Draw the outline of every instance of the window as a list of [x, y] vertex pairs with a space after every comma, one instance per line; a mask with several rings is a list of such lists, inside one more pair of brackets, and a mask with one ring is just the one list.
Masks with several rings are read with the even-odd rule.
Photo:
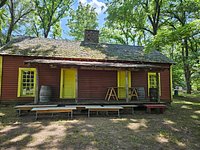
[[149, 81], [150, 79], [149, 83], [150, 81], [149, 88], [156, 88], [157, 87], [156, 76], [157, 75], [150, 74], [149, 77]]
[[34, 68], [19, 68], [18, 85], [18, 97], [33, 97], [35, 96], [36, 80], [36, 69]]
[[[156, 73], [154, 72], [149, 72], [148, 75], [148, 96], [149, 94], [149, 89], [152, 88], [157, 88], [157, 84]], [[159, 77], [159, 94], [161, 97], [161, 88], [160, 77], [160, 73], [158, 73]]]

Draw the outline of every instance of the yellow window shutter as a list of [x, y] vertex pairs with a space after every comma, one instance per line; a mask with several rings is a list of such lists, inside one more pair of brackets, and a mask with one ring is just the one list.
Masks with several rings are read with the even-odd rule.
[[21, 68], [19, 68], [18, 77], [18, 92], [17, 97], [20, 97], [21, 95], [21, 81], [22, 77], [21, 74], [22, 76], [21, 72]]
[[161, 82], [160, 77], [160, 73], [158, 74], [159, 76], [159, 94], [161, 97]]
[[61, 69], [60, 83], [60, 98], [63, 98], [63, 83], [64, 85], [63, 80], [64, 69]]
[[[121, 98], [125, 98], [126, 96], [126, 71], [119, 70], [118, 73], [118, 97]], [[131, 71], [128, 71], [128, 87], [131, 87]]]
[[131, 87], [131, 71], [128, 71], [128, 87]]

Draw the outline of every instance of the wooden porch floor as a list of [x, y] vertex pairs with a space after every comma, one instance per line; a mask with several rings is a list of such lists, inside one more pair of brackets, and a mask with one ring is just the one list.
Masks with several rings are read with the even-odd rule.
[[58, 100], [52, 101], [54, 100], [47, 102], [41, 102], [38, 104], [53, 104], [74, 105], [129, 105], [127, 104], [132, 105], [134, 104], [137, 105], [154, 104], [166, 104], [166, 102], [154, 102], [147, 99], [148, 100], [132, 100], [128, 102], [125, 101], [127, 100], [118, 100], [120, 101], [114, 100], [107, 101], [105, 100], [99, 100], [93, 99], [95, 100]]

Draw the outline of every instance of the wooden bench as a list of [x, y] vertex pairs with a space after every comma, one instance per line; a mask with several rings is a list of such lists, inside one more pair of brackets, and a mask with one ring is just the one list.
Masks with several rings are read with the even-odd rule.
[[101, 111], [103, 111], [107, 112], [108, 115], [108, 112], [117, 112], [118, 113], [118, 117], [120, 117], [120, 109], [123, 109], [123, 107], [119, 106], [104, 106], [98, 105], [100, 106], [96, 105], [98, 106], [89, 106], [89, 105], [84, 108], [88, 109], [88, 117], [90, 117], [90, 112], [97, 112], [97, 113]]
[[146, 104], [145, 107], [147, 108], [147, 112], [150, 113], [151, 113], [151, 109], [159, 109], [160, 113], [164, 113], [164, 111], [167, 106], [163, 104]]
[[71, 114], [71, 118], [73, 118], [73, 110], [76, 110], [76, 107], [72, 106], [68, 106], [64, 107], [50, 107], [36, 108], [32, 108], [31, 112], [32, 111], [35, 111], [36, 113], [36, 121], [38, 117], [38, 114], [42, 114], [51, 113], [53, 115], [55, 113], [69, 113]]
[[120, 105], [121, 107], [126, 108], [132, 108], [132, 114], [134, 114], [134, 108], [138, 107], [138, 105]]
[[18, 111], [18, 115], [20, 116], [22, 111], [29, 111], [33, 109], [31, 108], [35, 108], [46, 107], [55, 107], [58, 105], [20, 105], [13, 107]]

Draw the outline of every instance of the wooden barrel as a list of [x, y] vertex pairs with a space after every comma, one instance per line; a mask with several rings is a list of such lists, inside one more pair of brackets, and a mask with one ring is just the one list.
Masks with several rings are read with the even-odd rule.
[[49, 102], [51, 97], [51, 87], [50, 86], [46, 86], [42, 85], [40, 89], [40, 102]]
[[158, 99], [158, 92], [157, 88], [151, 88], [149, 89], [150, 101], [157, 101]]
[[145, 91], [144, 87], [136, 87], [138, 95], [138, 99], [140, 100], [144, 100], [145, 98]]

